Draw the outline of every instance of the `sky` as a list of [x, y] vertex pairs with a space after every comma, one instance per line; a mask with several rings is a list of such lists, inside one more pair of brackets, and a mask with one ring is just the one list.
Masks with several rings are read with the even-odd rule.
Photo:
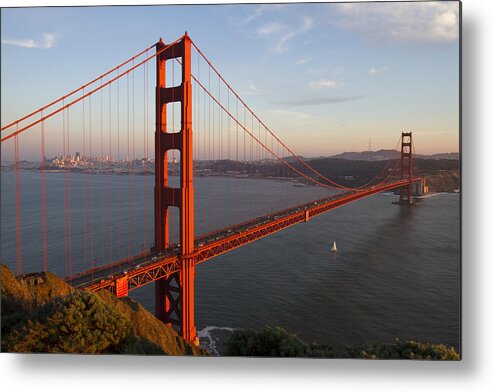
[[370, 138], [372, 150], [394, 147], [402, 131], [412, 131], [417, 152], [424, 154], [459, 151], [459, 3], [454, 1], [433, 2], [280, 4], [89, 7], [3, 8], [1, 15], [1, 70], [2, 126], [68, 92], [162, 38], [167, 43], [187, 32], [231, 85], [273, 131], [301, 156], [327, 156], [342, 152], [368, 150]]

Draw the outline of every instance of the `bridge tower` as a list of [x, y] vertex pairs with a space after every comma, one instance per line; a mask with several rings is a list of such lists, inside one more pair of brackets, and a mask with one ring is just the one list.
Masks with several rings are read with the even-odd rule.
[[401, 147], [401, 158], [400, 171], [401, 179], [409, 179], [410, 181], [408, 185], [401, 188], [400, 191], [399, 204], [403, 204], [408, 205], [412, 204], [412, 184], [411, 180], [413, 177], [413, 170], [412, 147], [412, 132], [402, 132]]
[[[185, 339], [198, 344], [194, 319], [194, 279], [195, 267], [193, 255], [194, 249], [194, 206], [192, 132], [192, 97], [191, 74], [191, 41], [186, 32], [181, 40], [171, 45], [156, 57], [156, 120], [155, 143], [155, 252], [165, 252], [169, 246], [169, 230], [168, 211], [169, 207], [179, 207], [180, 217], [181, 271], [155, 282], [156, 317], [166, 324], [177, 327], [181, 336]], [[173, 149], [180, 150], [180, 188], [173, 188], [168, 185], [168, 160], [167, 151]], [[176, 86], [166, 86], [166, 61], [181, 58], [182, 70], [181, 84]], [[179, 101], [181, 108], [181, 128], [179, 132], [169, 133], [167, 125], [167, 104]], [[156, 50], [161, 51], [166, 45], [160, 40], [156, 45]]]

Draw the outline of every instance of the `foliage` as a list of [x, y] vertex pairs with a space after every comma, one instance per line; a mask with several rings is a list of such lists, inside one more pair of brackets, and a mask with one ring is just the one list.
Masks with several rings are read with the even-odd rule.
[[41, 278], [41, 283], [33, 285], [26, 282], [25, 276], [17, 278], [6, 265], [1, 264], [1, 321], [2, 351], [23, 352], [113, 353], [120, 354], [155, 355], [207, 355], [206, 351], [184, 340], [170, 327], [166, 326], [136, 302], [128, 298], [117, 299], [114, 294], [104, 290], [96, 293], [84, 292], [75, 289], [50, 272], [36, 274]]
[[459, 360], [460, 356], [454, 348], [443, 345], [437, 345], [412, 341], [401, 341], [397, 338], [392, 344], [373, 344], [360, 347], [347, 347], [335, 350], [332, 346], [305, 343], [297, 337], [280, 328], [266, 327], [260, 330], [236, 330], [228, 341], [226, 355], [235, 356], [304, 357], [333, 358], [393, 359], [415, 359], [438, 360]]
[[266, 327], [258, 331], [254, 330], [235, 330], [228, 343], [226, 355], [237, 356], [257, 356], [261, 357], [265, 356], [274, 357], [333, 357], [333, 351], [332, 347], [313, 344], [309, 345], [298, 338], [279, 327]]
[[130, 327], [129, 320], [107, 305], [92, 293], [78, 291], [68, 296], [60, 298], [37, 309], [30, 315], [27, 322], [21, 322], [18, 328], [12, 328], [12, 332], [6, 336], [2, 345], [6, 351], [17, 352], [49, 352], [54, 353], [58, 352], [73, 353], [102, 353], [112, 351], [129, 336]]
[[460, 356], [453, 348], [442, 344], [438, 345], [413, 341], [403, 341], [396, 339], [392, 344], [374, 344], [368, 345], [358, 348], [347, 348], [348, 357], [355, 358], [380, 359], [413, 359], [436, 360], [459, 360]]

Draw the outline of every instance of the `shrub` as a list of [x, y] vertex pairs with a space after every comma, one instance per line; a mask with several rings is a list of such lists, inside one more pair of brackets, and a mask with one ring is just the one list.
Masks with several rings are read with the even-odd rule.
[[113, 350], [128, 337], [130, 330], [129, 319], [117, 312], [103, 302], [94, 294], [82, 291], [78, 291], [70, 295], [56, 300], [39, 308], [29, 315], [27, 323], [22, 322], [17, 329], [12, 328], [12, 332], [4, 339], [3, 346], [6, 351], [17, 352], [27, 352], [104, 353]]
[[252, 356], [285, 357], [328, 357], [332, 356], [332, 347], [313, 344], [309, 345], [283, 329], [278, 327], [266, 327], [258, 331], [254, 330], [235, 330], [233, 334], [228, 342], [226, 355], [237, 356]]
[[330, 346], [313, 343], [309, 344], [281, 328], [266, 327], [260, 330], [236, 330], [228, 341], [226, 355], [237, 356], [300, 357], [381, 359], [414, 359], [437, 360], [459, 360], [460, 356], [454, 348], [443, 345], [437, 345], [413, 341], [401, 341], [397, 338], [392, 344], [382, 343], [371, 344], [358, 347], [345, 347], [337, 350]]
[[355, 358], [380, 359], [412, 359], [435, 360], [459, 360], [460, 357], [453, 347], [449, 347], [442, 344], [432, 344], [419, 342], [411, 340], [409, 341], [403, 341], [396, 339], [393, 343], [389, 344], [386, 343], [372, 344], [357, 348], [347, 348], [348, 357]]

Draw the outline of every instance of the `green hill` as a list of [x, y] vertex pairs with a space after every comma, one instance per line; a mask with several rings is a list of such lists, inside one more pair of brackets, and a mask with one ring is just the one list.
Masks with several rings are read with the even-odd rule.
[[162, 323], [140, 305], [129, 298], [117, 299], [112, 293], [104, 291], [93, 293], [75, 289], [50, 272], [42, 273], [16, 278], [10, 269], [2, 263], [1, 268], [1, 282], [2, 352], [44, 352], [124, 354], [179, 355], [208, 355], [205, 351], [185, 341], [171, 328]]

